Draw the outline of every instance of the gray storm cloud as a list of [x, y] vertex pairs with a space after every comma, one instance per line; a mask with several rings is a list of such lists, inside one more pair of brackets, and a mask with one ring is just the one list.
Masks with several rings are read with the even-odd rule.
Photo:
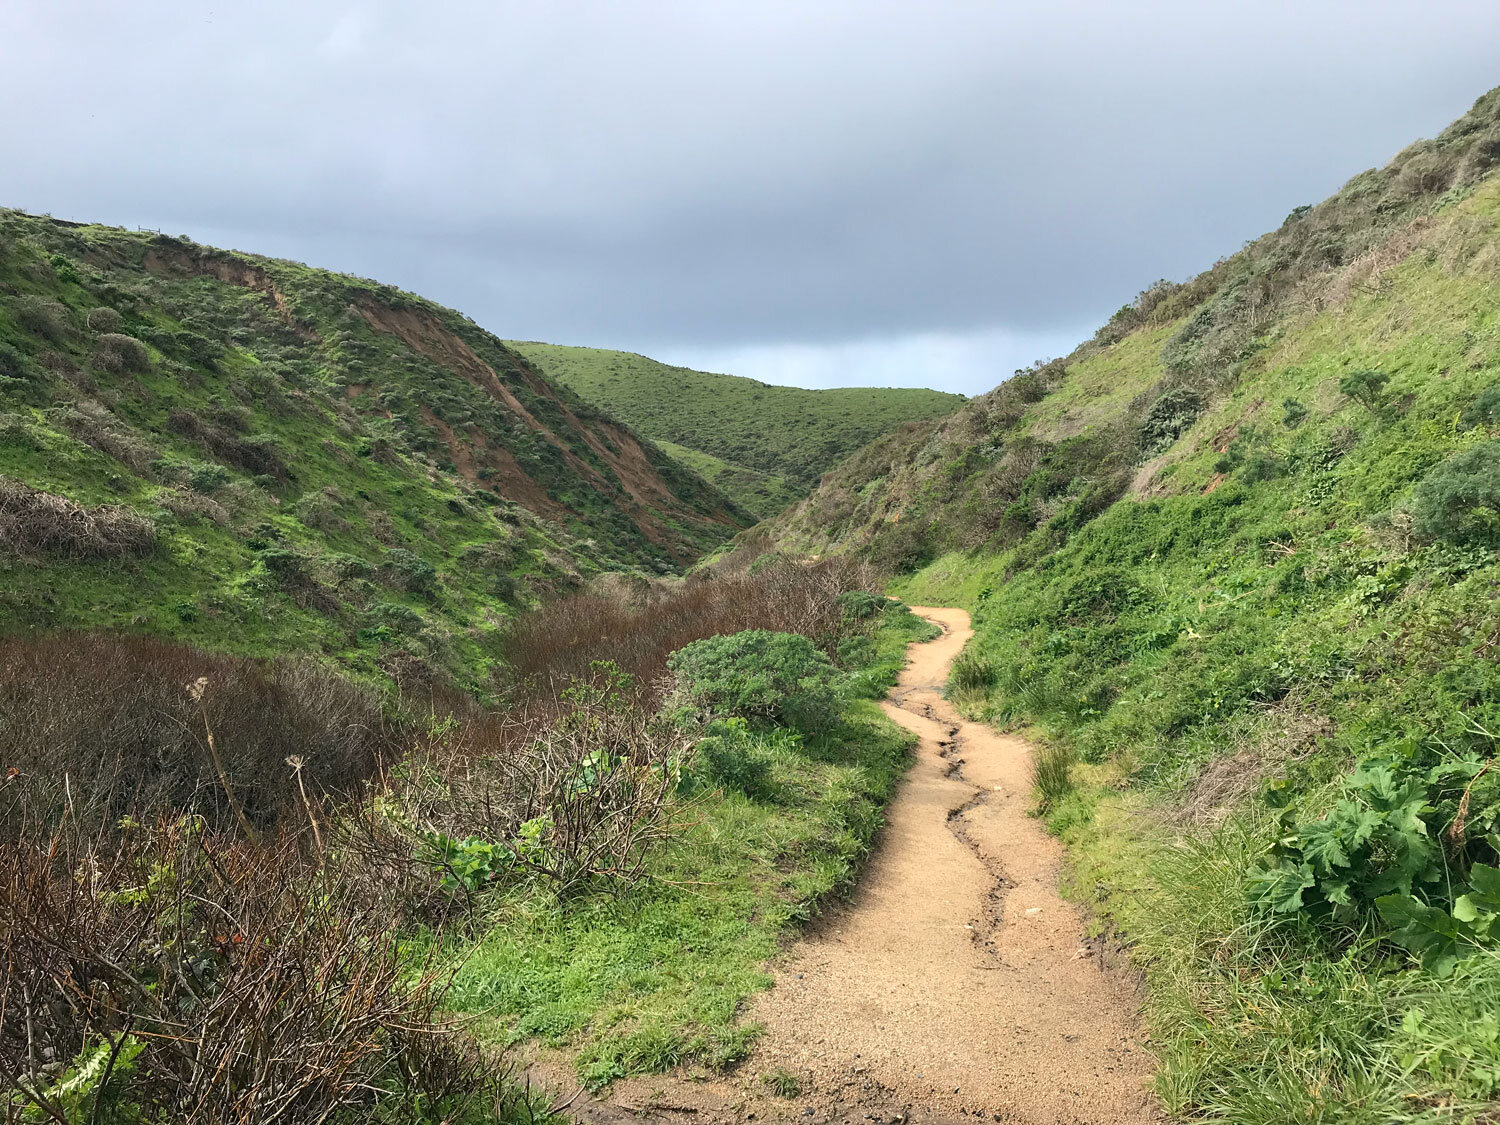
[[11, 0], [0, 14], [0, 203], [67, 216], [155, 228], [385, 279], [457, 306], [500, 335], [624, 347], [811, 384], [901, 382], [983, 391], [1020, 363], [1060, 350], [1155, 277], [1186, 277], [1416, 138], [1439, 130], [1500, 78], [1500, 6], [1492, 2], [1235, 4], [759, 3], [93, 4]]

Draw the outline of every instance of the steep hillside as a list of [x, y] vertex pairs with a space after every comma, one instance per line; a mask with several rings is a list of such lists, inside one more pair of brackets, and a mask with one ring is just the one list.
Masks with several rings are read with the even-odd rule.
[[509, 614], [604, 567], [674, 572], [746, 524], [748, 517], [713, 488], [611, 418], [555, 384], [461, 315], [387, 286], [284, 262], [219, 251], [180, 239], [0, 212], [0, 629], [127, 627], [251, 653], [318, 649], [366, 669], [410, 674], [440, 666], [467, 683], [482, 674], [496, 629]]
[[904, 423], [947, 415], [964, 403], [963, 397], [924, 389], [872, 388], [808, 389], [769, 385], [742, 377], [714, 374], [664, 364], [640, 355], [608, 350], [511, 341], [507, 344], [533, 362], [544, 373], [656, 441], [740, 503], [762, 517], [775, 514], [816, 487], [821, 474], [864, 445]]
[[899, 576], [894, 590], [915, 601], [970, 607], [978, 636], [948, 685], [962, 705], [997, 722], [1034, 724], [1050, 744], [1038, 770], [1040, 808], [1077, 849], [1073, 885], [1126, 931], [1152, 986], [1149, 1007], [1168, 1107], [1197, 1119], [1242, 1122], [1473, 1120], [1500, 1095], [1494, 999], [1500, 992], [1500, 775], [1491, 769], [1500, 735], [1500, 90], [1435, 139], [1417, 143], [1186, 284], [1154, 284], [1070, 355], [1019, 375], [946, 419], [904, 427], [844, 462], [804, 504], [742, 538], [739, 551], [866, 552]]

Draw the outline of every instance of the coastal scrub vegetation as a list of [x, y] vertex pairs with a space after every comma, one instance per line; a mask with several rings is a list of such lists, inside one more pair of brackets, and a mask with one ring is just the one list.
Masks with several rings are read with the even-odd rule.
[[[506, 1051], [521, 1039], [572, 1046], [582, 1078], [593, 1084], [692, 1057], [719, 1066], [738, 1059], [755, 1033], [736, 1020], [747, 995], [765, 985], [764, 963], [788, 931], [851, 882], [909, 752], [909, 739], [865, 701], [893, 681], [904, 644], [927, 630], [903, 605], [865, 594], [877, 611], [851, 617], [840, 597], [869, 587], [865, 568], [837, 560], [671, 584], [635, 581], [556, 601], [519, 620], [506, 640], [514, 659], [490, 690], [504, 705], [484, 706], [459, 692], [382, 693], [321, 662], [217, 655], [162, 639], [55, 634], [0, 643], [0, 717], [10, 741], [0, 799], [0, 936], [0, 1099], [24, 1121], [529, 1121], [550, 1111], [512, 1073]], [[693, 647], [724, 642], [761, 653], [753, 688], [736, 695], [726, 666], [704, 692]], [[787, 726], [812, 692], [819, 704], [817, 730]]]

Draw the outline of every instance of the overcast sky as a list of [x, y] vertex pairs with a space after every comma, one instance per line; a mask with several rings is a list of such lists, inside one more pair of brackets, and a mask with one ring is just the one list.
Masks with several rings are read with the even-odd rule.
[[1500, 4], [1497, 0], [961, 3], [814, 0], [408, 3], [2, 0], [0, 21], [0, 205], [164, 231], [379, 278], [457, 307], [500, 336], [624, 348], [689, 365], [810, 386], [894, 384], [983, 392], [1026, 361], [1062, 353], [1156, 277], [1185, 278], [1419, 137], [1433, 135], [1500, 79]]

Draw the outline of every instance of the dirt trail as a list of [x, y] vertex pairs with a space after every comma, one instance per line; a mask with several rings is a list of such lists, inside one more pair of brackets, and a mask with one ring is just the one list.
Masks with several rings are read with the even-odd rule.
[[[941, 694], [949, 665], [971, 635], [967, 613], [955, 609], [916, 609], [945, 630], [939, 639], [910, 649], [910, 662], [883, 709], [920, 739], [915, 761], [889, 811], [889, 823], [853, 900], [797, 943], [775, 972], [776, 986], [756, 999], [748, 1018], [767, 1028], [753, 1056], [731, 1081], [636, 1080], [617, 1085], [610, 1098], [617, 1106], [699, 1121], [793, 1118], [805, 1122], [994, 1120], [1032, 1125], [1112, 1125], [1155, 1121], [1146, 1085], [1151, 1066], [1134, 1019], [1138, 1001], [1128, 979], [1102, 968], [1097, 951], [1084, 940], [1081, 914], [1057, 894], [1061, 846], [1028, 816], [1030, 747], [1023, 741], [962, 720]], [[779, 1068], [798, 1078], [802, 1093], [790, 1100], [768, 1096], [758, 1078]]]

